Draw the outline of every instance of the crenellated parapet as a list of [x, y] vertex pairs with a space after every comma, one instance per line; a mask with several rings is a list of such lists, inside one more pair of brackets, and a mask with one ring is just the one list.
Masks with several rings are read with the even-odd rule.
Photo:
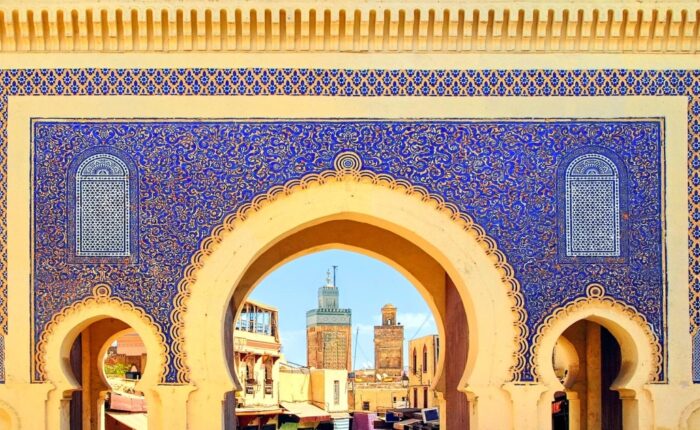
[[700, 3], [693, 1], [656, 2], [604, 1], [581, 3], [562, 1], [532, 2], [441, 1], [408, 2], [375, 0], [362, 2], [298, 0], [294, 2], [229, 0], [224, 2], [211, 0], [109, 2], [94, 1], [32, 1], [9, 0], [0, 5], [0, 52], [188, 52], [193, 51], [350, 52], [565, 52], [696, 53], [700, 46]]

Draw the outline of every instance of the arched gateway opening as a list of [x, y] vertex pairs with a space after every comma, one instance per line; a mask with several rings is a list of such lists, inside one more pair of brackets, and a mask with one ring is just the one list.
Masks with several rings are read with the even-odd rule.
[[[244, 389], [234, 392], [236, 410], [227, 415], [236, 417], [236, 428], [248, 430], [302, 428], [346, 428], [352, 413], [356, 420], [375, 415], [380, 419], [400, 420], [407, 408], [442, 407], [433, 389], [439, 353], [443, 352], [444, 339], [439, 337], [433, 313], [414, 286], [395, 268], [367, 254], [332, 246], [312, 253], [304, 253], [264, 276], [241, 307], [232, 303], [232, 311], [240, 309], [227, 340], [233, 338], [233, 358], [230, 362], [230, 370]], [[415, 372], [407, 368], [407, 351], [418, 346], [424, 355]], [[409, 394], [416, 390], [420, 392], [420, 401], [416, 407]]]
[[[234, 291], [228, 318], [233, 321], [232, 316], [241, 312], [248, 295], [265, 276], [282, 265], [309, 253], [327, 249], [344, 249], [362, 253], [386, 263], [401, 273], [419, 291], [435, 318], [439, 336], [443, 341], [443, 347], [439, 356], [432, 388], [439, 393], [445, 404], [442, 409], [449, 427], [467, 428], [469, 420], [466, 396], [460, 390], [458, 385], [467, 362], [469, 343], [469, 331], [464, 306], [453, 282], [437, 262], [425, 252], [401, 237], [386, 230], [362, 222], [337, 220], [324, 222], [290, 235], [265, 252], [251, 266], [240, 283], [247, 288]], [[237, 380], [241, 373], [232, 365], [230, 370], [238, 386], [245, 387], [246, 381]], [[231, 324], [226, 324], [226, 339], [232, 339]], [[436, 297], [444, 296], [444, 301], [435, 301]], [[226, 428], [236, 428], [229, 421]], [[227, 409], [232, 410], [231, 397]], [[445, 367], [446, 356], [449, 366]]]
[[[227, 340], [234, 317], [260, 279], [280, 265], [306, 253], [333, 247], [361, 252], [392, 265], [416, 287], [433, 312], [439, 332], [445, 343], [437, 368], [435, 389], [444, 395], [447, 428], [507, 428], [511, 426], [510, 415], [481, 412], [510, 409], [508, 394], [500, 387], [513, 375], [519, 332], [514, 288], [503, 281], [511, 275], [503, 267], [502, 256], [482, 231], [426, 195], [404, 185], [383, 186], [372, 180], [362, 180], [359, 175], [346, 175], [290, 190], [280, 197], [257, 200], [253, 211], [231, 220], [227, 228], [209, 243], [215, 244], [202, 253], [185, 316], [185, 350], [192, 380], [199, 388], [190, 395], [190, 420], [210, 423], [209, 428], [231, 428], [232, 423], [226, 421], [226, 393], [242, 388], [229, 369], [231, 347]], [[468, 410], [466, 392], [470, 396], [485, 395]], [[221, 333], [219, 337], [202, 333]]]

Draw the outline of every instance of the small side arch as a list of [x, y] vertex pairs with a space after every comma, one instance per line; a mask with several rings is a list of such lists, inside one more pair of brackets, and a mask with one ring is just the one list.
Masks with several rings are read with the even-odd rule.
[[[662, 350], [659, 340], [642, 314], [632, 307], [606, 295], [603, 287], [597, 284], [590, 284], [587, 289], [586, 297], [582, 297], [557, 310], [541, 324], [533, 340], [531, 351], [531, 359], [535, 376], [546, 389], [539, 401], [540, 428], [550, 428], [549, 403], [555, 392], [565, 390], [564, 386], [555, 374], [552, 362], [552, 356], [556, 344], [566, 329], [581, 320], [592, 321], [607, 329], [615, 338], [620, 346], [622, 362], [620, 372], [610, 388], [619, 392], [623, 402], [623, 408], [634, 408], [635, 410], [624, 413], [625, 418], [636, 422], [625, 422], [624, 427], [637, 428], [639, 422], [651, 420], [644, 413], [651, 410], [650, 398], [644, 387], [647, 383], [658, 381], [662, 373]], [[634, 400], [629, 403], [624, 400]]]
[[57, 388], [50, 393], [47, 403], [48, 410], [56, 412], [47, 417], [47, 429], [57, 430], [66, 428], [65, 416], [60, 412], [67, 407], [67, 400], [72, 392], [81, 388], [70, 369], [70, 350], [78, 335], [94, 323], [109, 318], [119, 320], [132, 328], [141, 337], [149, 354], [149, 358], [142, 378], [137, 385], [138, 390], [144, 392], [147, 402], [155, 399], [154, 389], [158, 384], [167, 365], [167, 347], [164, 337], [153, 321], [142, 311], [130, 304], [112, 296], [109, 286], [101, 284], [94, 287], [92, 296], [65, 309], [48, 324], [37, 347], [37, 372], [44, 380], [53, 384]]
[[97, 355], [97, 363], [98, 367], [102, 367], [102, 371], [99, 372], [99, 376], [102, 382], [106, 386], [110, 385], [105, 374], [103, 364], [104, 357], [106, 356], [109, 349], [113, 343], [122, 337], [129, 334], [136, 333], [135, 329], [130, 328], [116, 332], [111, 336], [104, 342]]

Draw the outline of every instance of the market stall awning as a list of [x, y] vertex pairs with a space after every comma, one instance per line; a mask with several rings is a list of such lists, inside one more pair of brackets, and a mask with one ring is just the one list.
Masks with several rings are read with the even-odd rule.
[[296, 416], [300, 419], [300, 423], [317, 422], [324, 422], [331, 421], [331, 416], [328, 412], [309, 403], [303, 402], [280, 402], [281, 406], [290, 414]]
[[345, 412], [338, 412], [336, 413], [330, 413], [330, 415], [333, 420], [346, 419], [350, 419], [351, 417], [349, 413]]
[[277, 407], [267, 408], [256, 408], [252, 407], [250, 408], [236, 408], [235, 412], [237, 416], [253, 416], [272, 415], [276, 415], [281, 413], [285, 413], [283, 409]]
[[147, 430], [148, 426], [147, 413], [136, 413], [114, 412], [106, 412], [110, 417], [132, 429], [137, 430]]

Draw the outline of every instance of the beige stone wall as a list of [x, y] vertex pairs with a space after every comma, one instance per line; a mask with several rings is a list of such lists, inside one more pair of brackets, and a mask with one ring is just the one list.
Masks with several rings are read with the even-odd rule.
[[348, 412], [348, 392], [347, 388], [348, 374], [346, 370], [314, 369], [311, 372], [311, 400], [314, 405], [323, 409], [331, 413]]
[[[408, 376], [409, 378], [409, 399], [411, 407], [431, 407], [439, 405], [438, 397], [433, 388], [436, 377], [439, 344], [440, 338], [436, 335], [429, 335], [410, 340], [408, 348], [409, 358]], [[427, 359], [424, 361], [424, 354]]]
[[357, 385], [353, 391], [354, 405], [350, 405], [350, 410], [359, 411], [365, 410], [363, 406], [365, 402], [369, 402], [369, 411], [382, 412], [395, 407], [395, 402], [401, 402], [408, 396], [407, 389], [402, 387], [400, 383], [396, 384], [366, 383]]
[[[10, 102], [10, 140], [10, 176], [16, 187], [12, 187], [9, 210], [11, 254], [14, 262], [10, 269], [12, 302], [10, 312], [14, 327], [8, 337], [8, 384], [0, 388], [0, 396], [36, 429], [45, 427], [41, 414], [25, 412], [30, 404], [34, 411], [47, 407], [46, 417], [51, 418], [60, 410], [61, 390], [49, 391], [47, 385], [21, 386], [22, 375], [28, 375], [29, 328], [19, 315], [27, 315], [28, 303], [16, 298], [25, 297], [27, 280], [22, 277], [29, 260], [27, 236], [19, 233], [28, 230], [26, 209], [28, 205], [27, 122], [31, 116], [135, 116], [236, 115], [288, 115], [292, 106], [294, 114], [301, 117], [326, 112], [341, 116], [370, 115], [381, 117], [429, 116], [475, 117], [540, 115], [545, 116], [662, 116], [666, 118], [669, 167], [668, 188], [685, 191], [686, 99], [660, 96], [653, 104], [643, 98], [580, 99], [438, 100], [371, 100], [279, 98], [273, 109], [268, 98], [221, 98], [215, 99], [179, 98], [104, 98], [63, 98], [59, 104], [56, 98], [13, 98]], [[251, 237], [258, 237], [260, 244], [309, 221], [307, 203], [322, 200], [327, 203], [315, 217], [331, 216], [349, 211], [371, 214], [417, 229], [406, 236], [440, 252], [431, 251], [447, 268], [464, 298], [470, 328], [471, 350], [479, 352], [469, 356], [468, 370], [462, 386], [479, 400], [473, 407], [473, 428], [512, 428], [516, 416], [519, 428], [545, 428], [549, 411], [537, 407], [539, 399], [548, 407], [547, 385], [502, 387], [503, 377], [493, 376], [506, 370], [513, 348], [507, 338], [488, 335], [495, 332], [508, 332], [509, 313], [499, 314], [492, 303], [508, 303], [507, 295], [487, 298], [500, 291], [498, 283], [487, 287], [490, 269], [478, 273], [454, 269], [467, 263], [454, 264], [479, 249], [462, 230], [447, 222], [415, 223], [413, 219], [431, 219], [435, 217], [434, 209], [396, 192], [368, 184], [341, 182], [293, 194], [263, 208], [264, 213], [246, 220], [207, 263], [213, 263], [211, 271], [201, 274], [202, 288], [193, 290], [190, 307], [193, 312], [188, 327], [198, 327], [193, 333], [216, 332], [223, 320], [215, 317], [218, 304], [227, 303], [232, 281], [241, 275], [221, 276], [221, 268], [228, 267], [244, 272], [243, 268], [227, 265], [234, 254], [247, 262], [260, 251], [251, 248]], [[672, 383], [666, 386], [643, 386], [637, 389], [639, 411], [645, 413], [637, 423], [640, 428], [675, 428], [680, 425], [682, 411], [700, 396], [695, 387], [688, 384], [690, 361], [687, 328], [687, 260], [684, 249], [669, 248], [669, 284], [670, 376]], [[184, 422], [208, 422], [217, 429], [220, 411], [216, 401], [221, 390], [230, 390], [225, 381], [229, 377], [226, 362], [214, 352], [220, 347], [214, 337], [196, 336], [188, 339], [188, 353], [192, 364], [193, 385], [178, 387], [152, 385], [147, 391], [154, 395], [151, 419], [155, 428], [176, 428]], [[60, 344], [83, 321], [105, 314], [105, 306], [111, 306], [109, 313], [129, 323], [144, 339], [150, 352], [159, 348], [148, 327], [132, 312], [106, 302], [88, 306], [61, 323], [47, 359], [52, 368], [49, 375], [60, 375]], [[669, 243], [683, 243], [685, 195], [670, 192], [667, 205], [677, 210], [667, 211]], [[562, 332], [574, 318], [604, 317], [617, 321], [631, 334], [635, 326], [623, 322], [627, 316], [596, 305], [585, 306], [562, 322]], [[418, 281], [417, 272], [422, 263], [402, 265], [409, 279], [414, 280], [436, 315], [440, 315], [440, 291]], [[687, 399], [684, 405], [658, 404], [650, 399], [659, 395]], [[489, 267], [491, 260], [485, 256], [477, 258], [476, 267]], [[636, 337], [638, 355], [642, 353], [644, 334]], [[18, 392], [24, 393], [25, 404], [19, 405], [14, 400]], [[54, 380], [63, 387], [71, 387], [61, 375]], [[46, 427], [60, 429], [60, 424], [52, 421]], [[461, 255], [453, 261], [445, 255]]]
[[309, 371], [292, 371], [284, 369], [279, 372], [279, 402], [305, 402], [311, 400], [311, 376]]

